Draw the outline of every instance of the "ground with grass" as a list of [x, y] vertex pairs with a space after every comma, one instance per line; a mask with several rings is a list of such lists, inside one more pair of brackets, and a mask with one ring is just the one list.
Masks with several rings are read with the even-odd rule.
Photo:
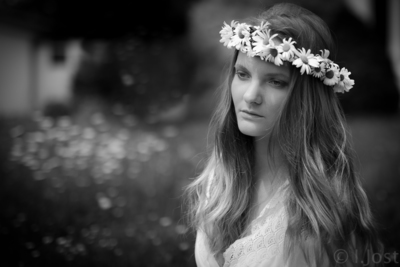
[[[76, 115], [51, 118], [36, 114], [31, 118], [1, 119], [0, 138], [1, 163], [0, 196], [3, 207], [0, 213], [0, 233], [3, 245], [3, 266], [194, 266], [194, 236], [186, 226], [182, 204], [183, 189], [201, 169], [206, 155], [208, 119], [201, 119], [173, 124], [143, 124], [117, 106], [109, 110], [93, 111], [84, 116]], [[399, 199], [400, 179], [400, 117], [349, 117], [349, 126], [358, 157], [358, 167], [382, 233], [387, 252], [399, 251], [400, 225]]]

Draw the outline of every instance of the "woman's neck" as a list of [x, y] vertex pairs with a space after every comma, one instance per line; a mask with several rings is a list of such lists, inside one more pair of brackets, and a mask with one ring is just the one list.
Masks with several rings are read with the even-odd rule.
[[[265, 205], [274, 195], [280, 186], [284, 183], [288, 176], [288, 168], [285, 162], [282, 154], [276, 142], [268, 142], [267, 137], [262, 139], [254, 139], [255, 155], [255, 188], [254, 194], [252, 197], [252, 203], [249, 214], [247, 226], [250, 226], [252, 221], [259, 216]], [[247, 235], [251, 228], [247, 228], [243, 235]], [[268, 145], [274, 145], [276, 146], [271, 149], [269, 149]], [[271, 151], [273, 155], [270, 155]]]
[[[257, 180], [267, 186], [272, 188], [278, 186], [283, 183], [287, 176], [288, 170], [287, 165], [284, 160], [282, 153], [277, 143], [273, 141], [269, 142], [268, 138], [263, 138], [261, 139], [255, 139], [254, 143], [255, 149], [255, 172]], [[268, 147], [271, 145], [275, 147]]]

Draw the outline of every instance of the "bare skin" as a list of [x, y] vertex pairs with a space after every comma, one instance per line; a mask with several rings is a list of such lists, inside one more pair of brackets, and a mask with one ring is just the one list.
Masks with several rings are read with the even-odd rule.
[[273, 163], [269, 157], [268, 150], [268, 144], [276, 144], [276, 142], [268, 143], [271, 137], [271, 130], [281, 108], [287, 97], [290, 77], [290, 72], [288, 66], [277, 66], [272, 63], [264, 61], [257, 57], [249, 57], [242, 53], [239, 53], [235, 68], [235, 76], [232, 83], [232, 97], [234, 102], [238, 123], [239, 130], [244, 134], [254, 137], [255, 147], [255, 156], [256, 162], [255, 166], [256, 180], [257, 179], [253, 208], [250, 214], [250, 221], [255, 219], [280, 185], [284, 183], [288, 174], [288, 170], [279, 149], [274, 149]]

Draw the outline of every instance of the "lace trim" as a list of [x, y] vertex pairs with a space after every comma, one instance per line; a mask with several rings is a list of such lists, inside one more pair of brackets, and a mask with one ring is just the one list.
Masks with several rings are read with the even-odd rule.
[[275, 207], [278, 203], [282, 201], [285, 192], [284, 191], [286, 190], [289, 183], [287, 180], [276, 190], [276, 191], [273, 196], [270, 200], [265, 206], [258, 217], [262, 217], [267, 209], [271, 209]]
[[223, 254], [225, 260], [224, 267], [243, 266], [255, 266], [265, 260], [280, 256], [283, 251], [283, 245], [287, 224], [287, 216], [284, 208], [282, 207], [277, 214], [274, 214], [274, 216], [265, 218], [263, 224], [257, 224], [258, 227], [254, 233], [244, 238], [236, 240]]
[[251, 223], [251, 234], [243, 238], [236, 240], [223, 254], [225, 260], [224, 267], [243, 266], [258, 266], [261, 262], [281, 255], [283, 251], [283, 246], [287, 225], [287, 214], [283, 203], [285, 199], [285, 191], [287, 183], [286, 181], [276, 192], [269, 202], [265, 206], [258, 217]]
[[[275, 192], [274, 196], [270, 200], [264, 207], [257, 218], [250, 223], [251, 231], [250, 235], [235, 241], [223, 254], [225, 262], [223, 267], [246, 266], [257, 266], [266, 260], [282, 256], [283, 250], [283, 244], [287, 227], [287, 216], [283, 201], [286, 199], [286, 192], [288, 181], [285, 181]], [[211, 187], [214, 181], [214, 170], [210, 174], [206, 190], [206, 204], [210, 196]]]

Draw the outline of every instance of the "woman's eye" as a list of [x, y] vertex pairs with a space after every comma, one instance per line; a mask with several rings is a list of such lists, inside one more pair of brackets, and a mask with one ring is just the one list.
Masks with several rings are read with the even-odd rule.
[[287, 83], [283, 81], [277, 80], [270, 80], [269, 83], [276, 87], [281, 87], [279, 88], [285, 87]]
[[236, 71], [236, 74], [239, 79], [244, 80], [242, 79], [246, 79], [250, 76], [248, 74], [242, 71]]

